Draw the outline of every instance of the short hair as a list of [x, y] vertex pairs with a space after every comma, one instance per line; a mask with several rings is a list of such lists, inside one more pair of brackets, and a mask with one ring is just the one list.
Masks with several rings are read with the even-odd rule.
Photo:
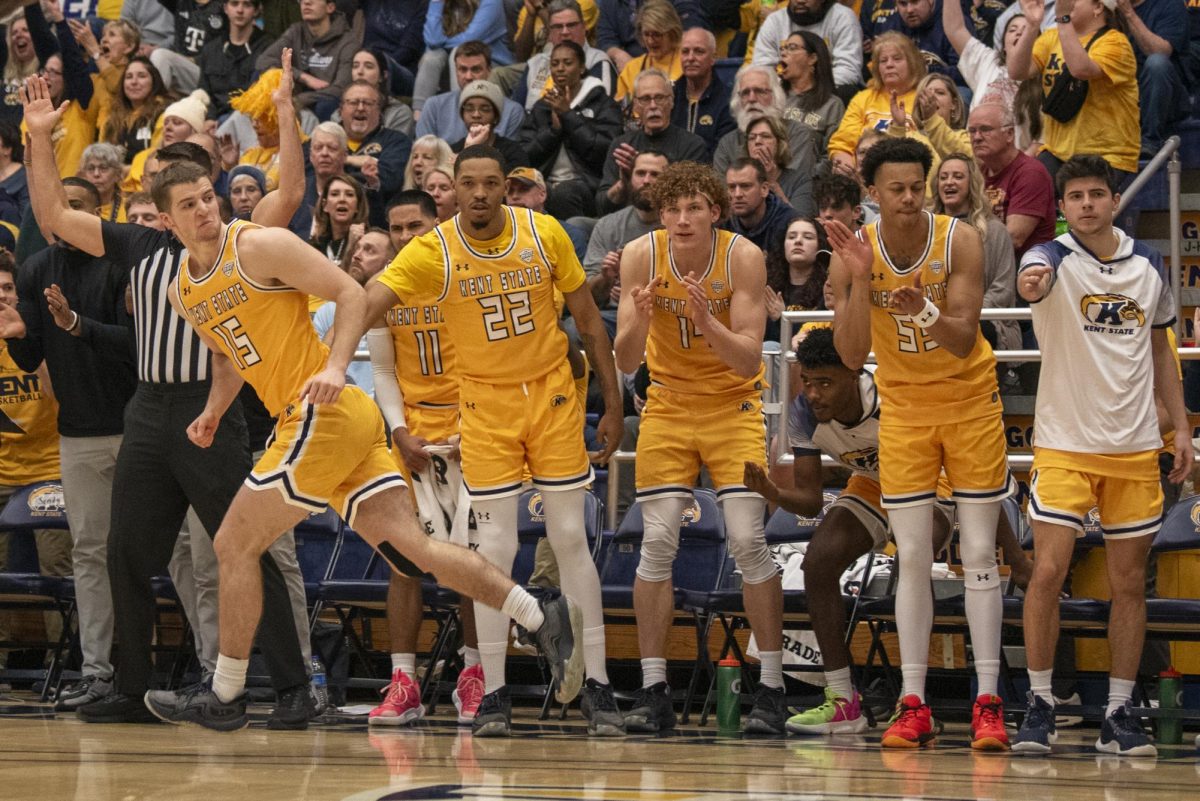
[[363, 87], [368, 88], [374, 92], [380, 105], [381, 112], [386, 102], [386, 95], [379, 85], [363, 79], [358, 79], [353, 81], [343, 89], [339, 101], [344, 97], [347, 91], [354, 87]]
[[704, 37], [706, 46], [711, 51], [715, 53], [718, 47], [716, 38], [712, 31], [707, 28], [698, 25], [694, 25], [685, 29], [684, 34], [694, 31], [698, 32]]
[[210, 171], [195, 162], [187, 161], [175, 161], [165, 168], [156, 175], [152, 191], [152, 195], [156, 208], [162, 212], [170, 212], [170, 197], [171, 191], [175, 186], [193, 183], [200, 180], [209, 178]]
[[348, 146], [348, 137], [343, 126], [338, 123], [330, 121], [325, 121], [316, 125], [310, 137], [319, 132], [333, 137], [338, 140], [343, 149]]
[[1097, 178], [1103, 181], [1110, 191], [1115, 194], [1118, 185], [1111, 167], [1107, 161], [1101, 156], [1093, 154], [1081, 154], [1070, 157], [1059, 169], [1055, 177], [1056, 190], [1060, 197], [1064, 196], [1067, 183], [1072, 180], [1088, 178]]
[[79, 169], [82, 171], [85, 165], [90, 161], [98, 161], [109, 167], [120, 168], [123, 164], [124, 148], [105, 142], [94, 142], [84, 149], [80, 157]]
[[139, 191], [131, 194], [125, 200], [125, 208], [127, 212], [133, 205], [146, 204], [155, 204], [152, 195], [148, 192]]
[[645, 156], [649, 156], [664, 159], [669, 165], [671, 162], [671, 157], [660, 149], [652, 148], [646, 148], [638, 151], [633, 162], [635, 166], [638, 159]]
[[4, 247], [0, 247], [0, 272], [7, 272], [11, 274], [15, 281], [17, 270], [14, 254]]
[[565, 39], [552, 47], [551, 54], [555, 51], [562, 48], [570, 49], [578, 59], [581, 66], [585, 71], [585, 78], [587, 66], [586, 54], [582, 46], [573, 40]]
[[458, 154], [453, 166], [454, 171], [453, 176], [456, 180], [459, 174], [461, 166], [465, 161], [473, 159], [490, 159], [495, 161], [504, 175], [508, 174], [508, 167], [505, 157], [501, 151], [491, 145], [477, 144], [465, 148]]
[[99, 192], [93, 183], [83, 178], [76, 176], [70, 176], [62, 180], [63, 187], [72, 186], [79, 187], [85, 189], [93, 201], [97, 208], [103, 203]]
[[463, 57], [483, 57], [489, 69], [492, 65], [492, 52], [490, 46], [483, 42], [476, 40], [471, 40], [457, 47], [454, 54], [455, 61]]
[[683, 197], [688, 197], [699, 194], [706, 197], [712, 205], [717, 206], [723, 215], [729, 207], [728, 192], [724, 183], [717, 175], [711, 166], [691, 161], [670, 163], [663, 172], [648, 189], [649, 195], [655, 209], [659, 210]]
[[803, 369], [815, 369], [829, 367], [846, 367], [834, 345], [833, 331], [829, 328], [817, 328], [809, 331], [798, 345], [795, 351], [796, 360]]
[[754, 158], [748, 157], [739, 157], [731, 162], [726, 169], [726, 176], [730, 171], [741, 170], [749, 168], [754, 170], [756, 178], [759, 183], [766, 183], [768, 180], [768, 176], [764, 167], [760, 161]]
[[417, 206], [421, 214], [430, 218], [437, 219], [438, 213], [436, 202], [429, 193], [419, 189], [410, 189], [397, 193], [387, 207], [386, 212], [390, 213], [393, 208], [404, 206]]
[[547, 7], [547, 18], [563, 11], [573, 11], [578, 15], [581, 21], [585, 19], [581, 5], [575, 0], [552, 0]]
[[827, 208], [835, 208], [845, 205], [852, 207], [858, 206], [862, 201], [862, 189], [860, 183], [846, 175], [832, 173], [814, 179], [813, 197], [818, 209]]
[[673, 86], [673, 82], [667, 73], [656, 67], [645, 69], [636, 75], [633, 81], [632, 93], [636, 95], [640, 83], [647, 78], [657, 78], [663, 81], [667, 88], [668, 92], [672, 92]]
[[906, 138], [884, 137], [882, 141], [872, 145], [865, 155], [861, 166], [864, 183], [868, 186], [874, 185], [876, 173], [880, 166], [889, 163], [913, 163], [921, 166], [923, 178], [927, 177], [932, 166], [932, 153], [926, 145], [914, 139]]
[[212, 170], [212, 159], [207, 149], [197, 143], [185, 141], [174, 143], [160, 147], [155, 154], [160, 163], [166, 165], [184, 162], [195, 164], [204, 170], [206, 175], [211, 174]]
[[136, 53], [142, 42], [142, 37], [140, 29], [134, 24], [124, 18], [106, 21], [102, 28], [102, 34], [110, 28], [113, 28], [119, 31], [126, 44], [130, 46], [132, 52]]
[[23, 137], [21, 136], [19, 125], [9, 120], [0, 120], [0, 144], [11, 149], [11, 157], [12, 161], [19, 164], [23, 161], [24, 149]]

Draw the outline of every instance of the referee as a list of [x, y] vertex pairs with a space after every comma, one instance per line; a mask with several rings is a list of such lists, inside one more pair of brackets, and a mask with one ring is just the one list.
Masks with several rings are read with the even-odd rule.
[[[155, 605], [150, 578], [165, 571], [189, 505], [193, 507], [209, 535], [217, 531], [233, 497], [252, 467], [242, 406], [234, 403], [224, 415], [211, 448], [201, 449], [189, 443], [185, 429], [205, 408], [210, 387], [210, 354], [189, 325], [171, 309], [166, 292], [179, 271], [185, 251], [171, 234], [138, 225], [109, 223], [73, 211], [66, 205], [54, 160], [51, 133], [61, 115], [49, 100], [44, 79], [34, 76], [21, 91], [29, 134], [30, 200], [40, 226], [82, 250], [129, 265], [137, 349], [138, 386], [126, 412], [125, 437], [120, 450], [114, 480], [109, 565], [121, 657], [113, 694], [79, 709], [82, 721], [107, 723], [156, 721], [142, 702], [152, 671], [151, 643]], [[314, 708], [286, 583], [275, 561], [266, 553], [262, 558], [263, 620], [258, 639], [279, 700], [268, 724], [272, 728], [305, 728]], [[288, 222], [303, 191], [260, 202], [261, 221], [268, 225]], [[158, 150], [157, 159], [191, 160], [210, 170], [212, 160], [200, 145], [178, 143]], [[302, 190], [302, 159], [298, 135], [281, 137], [281, 162], [292, 167]], [[290, 87], [282, 84], [274, 99], [281, 119], [294, 118]], [[285, 63], [283, 84], [290, 83], [290, 72]]]

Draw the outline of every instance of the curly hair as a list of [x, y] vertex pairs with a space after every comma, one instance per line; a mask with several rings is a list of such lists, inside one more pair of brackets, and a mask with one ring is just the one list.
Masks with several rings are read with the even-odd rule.
[[833, 333], [832, 329], [824, 328], [817, 328], [810, 331], [799, 344], [795, 352], [797, 362], [805, 369], [815, 369], [827, 367], [846, 367], [834, 345]]
[[865, 185], [869, 187], [875, 183], [876, 172], [881, 165], [888, 163], [917, 163], [922, 169], [922, 175], [927, 177], [932, 165], [933, 154], [925, 144], [915, 139], [884, 137], [884, 139], [870, 148], [865, 155], [861, 169]]
[[682, 161], [668, 165], [648, 189], [649, 196], [656, 210], [660, 210], [682, 198], [691, 197], [698, 194], [703, 196], [713, 205], [718, 207], [723, 215], [727, 212], [729, 205], [727, 188], [710, 166], [693, 161]]

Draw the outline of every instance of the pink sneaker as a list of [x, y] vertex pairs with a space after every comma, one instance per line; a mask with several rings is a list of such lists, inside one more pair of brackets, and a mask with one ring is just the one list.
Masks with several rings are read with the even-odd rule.
[[392, 681], [384, 690], [384, 699], [381, 704], [371, 711], [368, 716], [368, 724], [373, 725], [387, 725], [400, 726], [408, 724], [423, 717], [425, 710], [420, 701], [419, 688], [411, 678], [400, 669], [393, 671]]
[[857, 734], [866, 730], [868, 723], [861, 709], [861, 696], [856, 691], [850, 699], [839, 697], [831, 688], [825, 687], [825, 703], [792, 716], [786, 723], [786, 730], [796, 734]]
[[479, 706], [484, 694], [485, 686], [482, 665], [475, 665], [463, 670], [458, 677], [456, 689], [452, 692], [452, 698], [458, 713], [458, 725], [471, 725], [476, 715]]

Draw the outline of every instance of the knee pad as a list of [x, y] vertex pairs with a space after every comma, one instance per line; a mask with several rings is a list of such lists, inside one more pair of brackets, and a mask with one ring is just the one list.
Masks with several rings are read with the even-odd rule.
[[643, 538], [636, 575], [643, 580], [653, 582], [667, 581], [671, 579], [673, 563], [677, 552], [682, 513], [688, 502], [688, 498], [651, 498], [640, 503], [643, 519]]
[[736, 497], [725, 500], [721, 505], [725, 520], [728, 548], [746, 584], [760, 584], [776, 576], [778, 568], [765, 542], [764, 527], [765, 500], [745, 497]]
[[403, 576], [415, 579], [427, 578], [434, 579], [433, 575], [422, 571], [417, 565], [402, 554], [390, 543], [385, 541], [380, 543], [377, 549], [380, 555], [386, 559], [395, 572]]
[[987, 590], [999, 588], [1001, 584], [998, 566], [994, 561], [990, 567], [972, 568], [964, 568], [964, 583], [966, 591], [979, 590]]

